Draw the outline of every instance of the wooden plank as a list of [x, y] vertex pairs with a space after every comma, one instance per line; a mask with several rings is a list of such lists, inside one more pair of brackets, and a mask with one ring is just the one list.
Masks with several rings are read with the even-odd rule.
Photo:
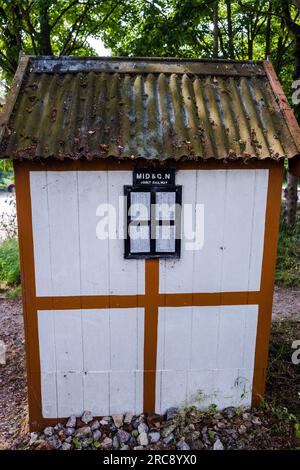
[[262, 267], [261, 284], [261, 299], [259, 305], [259, 309], [254, 370], [253, 384], [252, 403], [253, 407], [259, 404], [264, 395], [268, 357], [269, 339], [271, 323], [273, 295], [275, 274], [278, 233], [280, 216], [283, 170], [283, 165], [271, 168], [269, 173], [266, 214], [265, 221], [264, 247]]
[[53, 291], [52, 295], [61, 296], [65, 296], [80, 295], [81, 291], [80, 266], [80, 247], [79, 232], [78, 209], [77, 176], [76, 172], [69, 172], [61, 173], [52, 171], [47, 173], [48, 183], [47, 187], [48, 191], [49, 211], [49, 230], [51, 242], [51, 262]]
[[108, 177], [106, 171], [98, 171], [94, 172], [84, 171], [77, 172], [78, 184], [79, 227], [80, 251], [81, 295], [87, 296], [96, 295], [109, 295], [109, 264], [108, 239], [99, 239], [96, 232], [97, 226], [100, 219], [97, 215], [97, 208], [102, 204], [107, 204], [107, 193]]
[[221, 292], [236, 291], [246, 291], [248, 287], [250, 256], [255, 256], [256, 254], [251, 252], [251, 238], [252, 218], [254, 194], [255, 171], [251, 170], [244, 172], [237, 170], [229, 170], [227, 173], [224, 214], [224, 229], [222, 245], [220, 247], [223, 254], [222, 259]]
[[50, 244], [51, 246], [50, 235], [49, 213], [48, 194], [48, 180], [46, 171], [39, 171], [37, 172], [30, 172], [30, 187], [32, 214], [32, 221], [34, 248], [34, 263], [35, 269], [36, 291], [37, 296], [53, 295], [53, 291]]
[[262, 264], [264, 244], [265, 220], [267, 196], [268, 178], [269, 174], [268, 170], [255, 170], [255, 181], [254, 200], [252, 216], [251, 243], [251, 247], [249, 269], [248, 291], [259, 291], [260, 287]]

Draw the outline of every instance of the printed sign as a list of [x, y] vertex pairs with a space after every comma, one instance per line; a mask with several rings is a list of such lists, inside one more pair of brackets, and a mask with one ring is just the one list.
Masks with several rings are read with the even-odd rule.
[[142, 187], [161, 186], [175, 186], [175, 169], [135, 169], [133, 172], [133, 185]]

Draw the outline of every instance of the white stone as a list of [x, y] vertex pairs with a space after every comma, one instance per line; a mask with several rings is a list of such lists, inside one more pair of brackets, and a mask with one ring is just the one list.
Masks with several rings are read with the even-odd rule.
[[112, 417], [115, 425], [118, 429], [119, 428], [123, 425], [123, 415], [113, 415]]
[[66, 427], [71, 428], [75, 428], [76, 426], [76, 417], [75, 415], [71, 415], [68, 420], [66, 424]]
[[32, 445], [38, 438], [38, 433], [34, 432], [33, 431], [30, 435], [30, 438], [29, 445]]
[[129, 412], [125, 414], [124, 423], [125, 424], [130, 424], [132, 420], [133, 416], [133, 413], [129, 413]]
[[5, 365], [6, 363], [6, 352], [7, 348], [4, 342], [2, 341], [0, 341], [0, 365]]
[[219, 440], [221, 439], [217, 439], [214, 444], [213, 446], [213, 450], [224, 450], [224, 447], [221, 441]]
[[139, 445], [143, 446], [147, 446], [149, 442], [148, 440], [148, 436], [146, 432], [142, 432], [137, 438], [137, 440], [139, 444]]
[[66, 451], [71, 449], [71, 447], [72, 447], [70, 443], [64, 442], [61, 447], [61, 450], [66, 450]]
[[86, 424], [87, 424], [93, 420], [93, 416], [91, 412], [89, 411], [84, 411], [84, 412], [81, 418], [81, 421], [85, 423]]

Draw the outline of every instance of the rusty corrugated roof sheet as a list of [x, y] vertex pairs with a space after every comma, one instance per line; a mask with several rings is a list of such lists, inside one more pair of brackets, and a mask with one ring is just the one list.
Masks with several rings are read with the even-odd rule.
[[235, 159], [292, 157], [300, 153], [299, 127], [289, 107], [270, 62], [249, 62], [140, 58], [88, 58], [22, 57], [7, 105], [0, 119], [0, 156], [17, 159], [47, 158], [51, 157], [76, 159], [83, 158], [89, 159], [106, 157], [160, 159]]

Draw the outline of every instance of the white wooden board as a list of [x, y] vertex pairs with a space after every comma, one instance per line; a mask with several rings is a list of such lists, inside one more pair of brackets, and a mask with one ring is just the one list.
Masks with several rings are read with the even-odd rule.
[[115, 227], [110, 227], [113, 235], [110, 239], [99, 239], [96, 234], [96, 228], [101, 218], [97, 213], [97, 208], [102, 204], [111, 204], [119, 215], [119, 198], [124, 196], [124, 185], [132, 183], [132, 172], [126, 171], [77, 171], [56, 172], [52, 171], [30, 172], [31, 196], [36, 285], [37, 296], [119, 295], [144, 293], [144, 260], [124, 260], [124, 240], [119, 238], [119, 232], [124, 230], [124, 215], [122, 207], [124, 201], [120, 200], [121, 228], [118, 222]]
[[176, 176], [176, 184], [182, 185], [182, 203], [192, 205], [194, 214], [196, 204], [203, 204], [204, 210], [204, 243], [202, 249], [195, 251], [189, 251], [186, 244], [189, 240], [183, 237], [181, 245], [181, 256], [179, 260], [160, 260], [160, 292], [164, 293], [189, 292], [212, 292], [255, 291], [260, 289], [261, 272], [264, 238], [264, 232], [268, 175], [268, 170], [217, 170], [213, 171], [199, 170], [179, 171]]
[[41, 372], [43, 416], [49, 418], [66, 417], [73, 413], [79, 415], [86, 409], [90, 410], [96, 415], [107, 415], [127, 411], [142, 413], [143, 395], [143, 373], [144, 313], [143, 309], [116, 309], [112, 310], [102, 309], [85, 310], [38, 311], [38, 318]]
[[163, 414], [168, 407], [194, 403], [204, 408], [214, 403], [220, 408], [231, 406], [250, 405], [254, 362], [258, 309], [257, 304], [240, 306], [162, 308], [159, 308], [156, 398], [156, 412]]

